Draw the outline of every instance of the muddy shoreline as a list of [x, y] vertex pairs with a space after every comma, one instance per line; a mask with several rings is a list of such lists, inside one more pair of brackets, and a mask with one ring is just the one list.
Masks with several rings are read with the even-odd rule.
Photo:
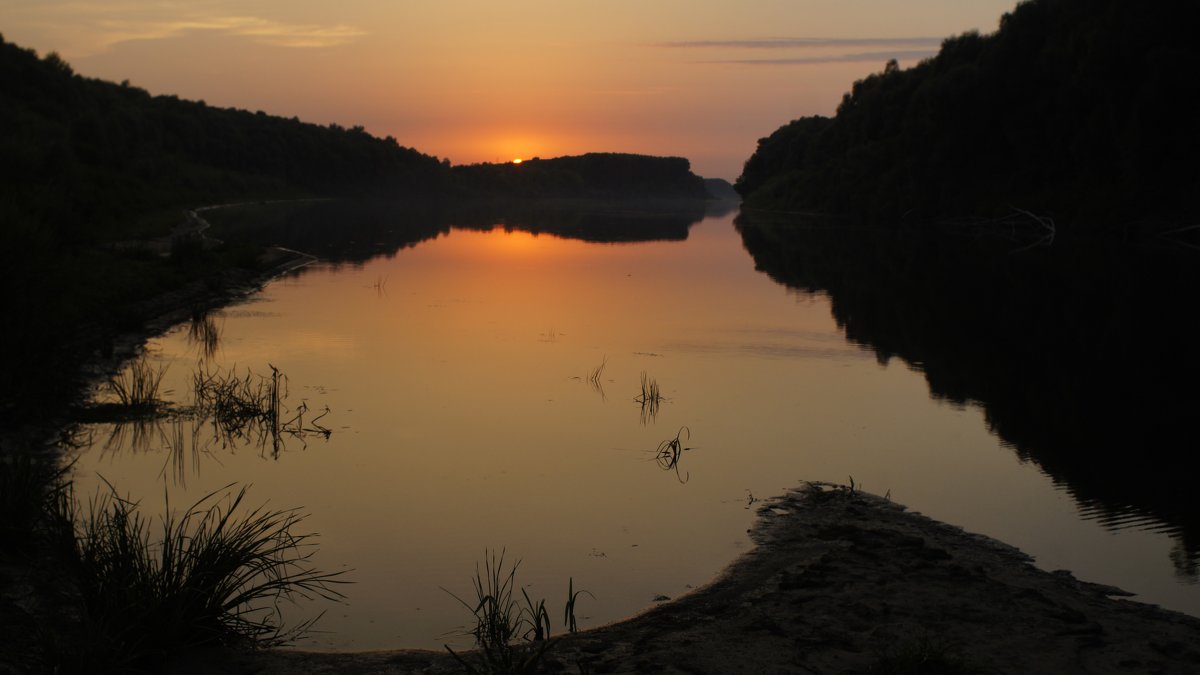
[[[840, 486], [806, 485], [762, 505], [751, 535], [756, 545], [707, 586], [627, 620], [560, 639], [547, 654], [546, 673], [850, 673], [899, 672], [993, 673], [1137, 673], [1190, 674], [1200, 672], [1200, 619], [1124, 599], [1120, 589], [1079, 581], [1066, 571], [1048, 572], [1036, 568], [1029, 556], [1006, 544], [935, 521], [887, 500]], [[190, 673], [455, 673], [463, 669], [446, 653], [408, 650], [337, 654], [271, 650], [254, 653], [212, 652], [180, 659], [171, 672]], [[911, 671], [894, 669], [915, 660], [925, 666]]]

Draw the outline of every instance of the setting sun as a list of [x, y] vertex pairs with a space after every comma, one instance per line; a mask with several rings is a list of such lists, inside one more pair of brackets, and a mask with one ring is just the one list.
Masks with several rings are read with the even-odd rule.
[[521, 164], [524, 160], [521, 158], [514, 158], [512, 161], [513, 164]]

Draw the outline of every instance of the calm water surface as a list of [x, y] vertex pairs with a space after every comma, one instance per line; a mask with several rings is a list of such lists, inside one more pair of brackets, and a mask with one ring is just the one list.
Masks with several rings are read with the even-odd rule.
[[[1200, 589], [1174, 574], [1171, 537], [1150, 528], [1105, 529], [987, 430], [981, 410], [932, 400], [923, 377], [896, 360], [882, 366], [870, 351], [845, 341], [825, 296], [791, 292], [757, 271], [729, 216], [709, 218], [691, 228], [687, 241], [600, 244], [517, 231], [457, 230], [358, 266], [319, 264], [213, 316], [220, 342], [207, 367], [268, 372], [269, 362], [287, 375], [290, 410], [304, 403], [333, 434], [284, 438], [282, 446], [215, 440], [205, 425], [167, 423], [142, 435], [98, 425], [74, 467], [80, 493], [91, 494], [107, 480], [151, 509], [162, 504], [164, 488], [176, 505], [233, 482], [252, 484], [249, 500], [276, 508], [304, 507], [307, 529], [320, 534], [316, 564], [325, 569], [353, 569], [344, 604], [305, 604], [285, 614], [290, 621], [327, 612], [303, 647], [342, 650], [470, 644], [460, 633], [468, 614], [443, 588], [465, 596], [484, 549], [503, 549], [521, 564], [517, 582], [560, 608], [569, 579], [596, 596], [581, 598], [578, 612], [584, 627], [615, 621], [650, 607], [657, 595], [677, 596], [708, 581], [746, 549], [756, 501], [812, 480], [854, 482], [936, 518], [1001, 539], [1030, 553], [1046, 569], [1068, 568], [1084, 579], [1122, 586], [1147, 601], [1200, 615]], [[164, 385], [180, 405], [191, 402], [190, 382], [202, 352], [184, 325], [147, 345], [151, 360], [169, 365]], [[655, 448], [687, 427], [687, 450], [674, 470], [655, 461]], [[636, 402], [644, 372], [667, 397], [653, 416]], [[588, 377], [602, 362], [606, 366], [595, 384]]]

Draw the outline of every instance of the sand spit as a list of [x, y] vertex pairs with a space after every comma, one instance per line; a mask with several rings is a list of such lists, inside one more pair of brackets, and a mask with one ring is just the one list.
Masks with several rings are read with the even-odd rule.
[[[906, 659], [926, 659], [931, 667], [908, 672], [1037, 673], [1200, 673], [1200, 619], [1123, 599], [1121, 590], [1080, 581], [1068, 573], [1039, 571], [1028, 556], [1003, 543], [935, 521], [882, 498], [836, 486], [809, 484], [764, 504], [751, 534], [757, 545], [708, 586], [628, 620], [561, 639], [548, 654], [546, 673], [886, 673], [883, 664]], [[213, 653], [176, 664], [176, 673], [453, 673], [462, 669], [444, 652], [408, 651], [331, 654], [290, 651], [267, 651], [249, 654]]]

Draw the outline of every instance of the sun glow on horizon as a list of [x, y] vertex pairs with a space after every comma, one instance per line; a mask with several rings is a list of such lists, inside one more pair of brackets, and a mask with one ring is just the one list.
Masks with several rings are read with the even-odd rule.
[[522, 158], [518, 157], [519, 158], [514, 158], [511, 163], [517, 165], [521, 164], [524, 160]]
[[683, 10], [678, 3], [565, 3], [537, 0], [526, 3], [395, 3], [374, 1], [343, 3], [333, 10], [321, 4], [247, 0], [233, 13], [228, 2], [81, 2], [71, 0], [5, 3], [4, 39], [34, 49], [58, 51], [79, 74], [118, 82], [126, 80], [153, 93], [326, 124], [356, 127], [457, 164], [496, 163], [603, 151], [688, 157], [697, 174], [735, 179], [758, 140], [789, 120], [811, 114], [832, 114], [853, 82], [883, 68], [889, 57], [898, 57], [903, 67], [936, 50], [940, 37], [973, 29], [988, 32], [1016, 0], [833, 3], [826, 0], [762, 3], [751, 13], [729, 3], [707, 3], [704, 11]]

